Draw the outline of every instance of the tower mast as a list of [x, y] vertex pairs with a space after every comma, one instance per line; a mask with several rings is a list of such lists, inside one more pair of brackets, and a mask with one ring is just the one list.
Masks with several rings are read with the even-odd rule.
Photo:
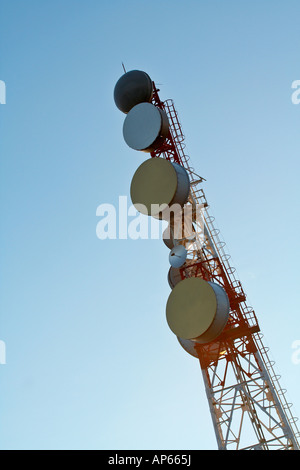
[[[186, 259], [177, 269], [169, 272], [169, 282], [171, 289], [191, 278], [197, 278], [224, 291], [228, 300], [228, 318], [220, 334], [206, 341], [183, 339], [177, 336], [182, 347], [199, 361], [218, 447], [221, 450], [300, 450], [299, 441], [300, 434], [296, 422], [279, 381], [280, 377], [275, 373], [273, 365], [268, 356], [268, 349], [263, 345], [262, 336], [255, 312], [246, 302], [246, 297], [240, 280], [236, 278], [235, 270], [226, 251], [226, 245], [220, 238], [219, 231], [214, 224], [214, 218], [210, 215], [208, 202], [201, 185], [205, 178], [200, 177], [191, 166], [189, 157], [185, 153], [184, 135], [172, 100], [161, 101], [157, 87], [153, 81], [150, 94], [149, 76], [137, 76], [145, 73], [134, 71], [121, 76], [119, 88], [115, 87], [115, 100], [117, 105], [126, 115], [129, 111], [127, 128], [123, 127], [124, 138], [133, 149], [148, 151], [153, 159], [161, 158], [185, 169], [189, 179], [188, 203], [192, 208], [193, 243], [188, 242], [183, 238], [187, 254]], [[160, 111], [163, 124], [158, 138], [147, 148], [139, 147], [141, 139], [148, 140], [143, 135], [143, 128], [135, 134], [134, 126], [143, 116], [143, 111], [147, 117], [151, 109], [138, 108], [138, 104], [146, 101], [151, 104]], [[149, 129], [154, 133], [157, 117], [153, 115]], [[201, 207], [200, 219], [194, 216]], [[164, 116], [167, 116], [168, 125], [166, 128]], [[166, 246], [173, 240], [165, 240]], [[130, 117], [130, 109], [134, 110]]]

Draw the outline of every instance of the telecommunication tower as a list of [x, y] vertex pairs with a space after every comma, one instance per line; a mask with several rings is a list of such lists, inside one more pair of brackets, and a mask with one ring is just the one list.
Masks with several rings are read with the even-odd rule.
[[220, 232], [215, 226], [202, 185], [204, 178], [200, 177], [191, 166], [189, 157], [185, 153], [184, 135], [172, 100], [161, 101], [158, 89], [147, 73], [137, 70], [124, 73], [114, 87], [115, 106], [126, 115], [123, 127], [124, 140], [130, 148], [144, 152], [150, 156], [137, 169], [132, 179], [130, 191], [133, 204], [142, 213], [168, 221], [168, 228], [163, 234], [163, 241], [169, 249], [170, 270], [167, 276], [171, 291], [166, 308], [167, 323], [184, 350], [199, 361], [214, 429], [219, 450], [300, 450], [298, 426], [285, 396], [286, 391], [280, 385], [279, 380], [264, 344], [255, 312], [247, 303], [245, 292], [226, 251], [226, 246], [219, 236]]

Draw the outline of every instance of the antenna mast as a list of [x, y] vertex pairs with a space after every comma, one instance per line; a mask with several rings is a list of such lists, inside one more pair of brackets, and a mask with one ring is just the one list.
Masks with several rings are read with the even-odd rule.
[[[186, 234], [185, 222], [174, 218], [170, 222], [170, 233], [163, 240], [170, 250], [181, 248], [180, 256], [169, 257], [171, 265], [168, 278], [172, 290], [167, 305], [167, 320], [183, 349], [199, 361], [218, 447], [221, 450], [300, 450], [299, 441], [300, 434], [290, 404], [286, 402], [285, 391], [280, 387], [279, 379], [268, 356], [268, 349], [263, 345], [262, 336], [255, 312], [247, 303], [241, 282], [237, 279], [224, 243], [209, 211], [209, 206], [201, 184], [205, 179], [195, 173], [185, 152], [184, 135], [172, 100], [161, 101], [155, 84], [145, 72], [131, 71], [120, 78], [115, 87], [115, 101], [118, 108], [126, 114], [123, 130], [124, 139], [131, 148], [148, 152], [151, 158], [139, 167], [131, 182], [131, 194], [134, 204], [144, 202], [154, 197], [151, 189], [144, 189], [153, 169], [158, 172], [165, 171], [165, 180], [169, 187], [173, 181], [173, 173], [157, 164], [162, 159], [173, 165], [177, 174], [176, 203], [190, 206], [192, 217], [192, 236]], [[217, 298], [217, 308], [209, 318], [214, 299], [202, 315], [201, 322], [195, 320], [193, 306], [193, 295], [200, 295], [200, 286], [206, 301]], [[147, 135], [143, 136], [138, 125], [145, 118], [149, 126]], [[189, 315], [193, 325], [193, 332], [188, 331], [184, 319]], [[176, 222], [183, 231], [183, 235], [176, 237]], [[192, 289], [192, 295], [186, 296], [187, 286]], [[200, 220], [194, 216], [201, 207]], [[184, 171], [188, 175], [189, 185], [184, 178]], [[155, 195], [160, 195], [160, 188], [156, 188]], [[174, 202], [174, 198], [167, 202], [170, 207]], [[180, 309], [173, 307], [174, 303], [180, 304]], [[198, 284], [195, 292], [192, 282]], [[185, 332], [184, 338], [176, 332]], [[153, 139], [148, 141], [149, 131]], [[165, 218], [162, 211], [159, 218]], [[195, 330], [201, 333], [195, 337]]]

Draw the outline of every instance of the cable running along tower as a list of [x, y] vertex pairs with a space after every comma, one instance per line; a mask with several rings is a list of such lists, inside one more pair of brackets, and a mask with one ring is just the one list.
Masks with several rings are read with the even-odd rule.
[[145, 72], [134, 70], [123, 74], [115, 85], [114, 94], [115, 105], [125, 114], [123, 129], [124, 140], [132, 149], [144, 152], [147, 158], [138, 168], [132, 179], [130, 191], [133, 204], [142, 213], [168, 221], [168, 228], [163, 234], [163, 241], [169, 249], [170, 270], [167, 276], [171, 291], [166, 308], [167, 323], [184, 350], [199, 361], [218, 447], [221, 450], [299, 450], [299, 430], [286, 397], [269, 357], [267, 348], [263, 345], [262, 336], [255, 312], [247, 303], [243, 288], [230, 262], [230, 257], [215, 225], [202, 186], [204, 179], [196, 174], [185, 151], [184, 135], [172, 100], [161, 101], [158, 88]]

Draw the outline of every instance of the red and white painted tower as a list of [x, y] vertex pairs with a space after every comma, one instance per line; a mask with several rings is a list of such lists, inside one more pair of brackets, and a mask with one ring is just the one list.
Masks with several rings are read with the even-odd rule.
[[241, 282], [237, 279], [224, 242], [220, 239], [219, 231], [215, 226], [202, 186], [204, 179], [196, 174], [185, 151], [183, 132], [172, 100], [161, 101], [156, 85], [145, 72], [134, 70], [123, 75], [115, 86], [114, 97], [117, 107], [126, 114], [123, 130], [124, 139], [132, 149], [148, 153], [148, 158], [137, 170], [131, 182], [131, 194], [132, 202], [140, 212], [166, 220], [167, 208], [175, 205], [183, 210], [188, 209], [189, 219], [178, 213], [168, 213], [169, 230], [163, 240], [170, 250], [170, 269], [168, 276], [171, 292], [167, 304], [167, 322], [184, 350], [199, 361], [219, 450], [300, 450], [299, 439], [300, 434], [285, 395], [262, 340], [262, 336], [255, 312], [247, 303]]

